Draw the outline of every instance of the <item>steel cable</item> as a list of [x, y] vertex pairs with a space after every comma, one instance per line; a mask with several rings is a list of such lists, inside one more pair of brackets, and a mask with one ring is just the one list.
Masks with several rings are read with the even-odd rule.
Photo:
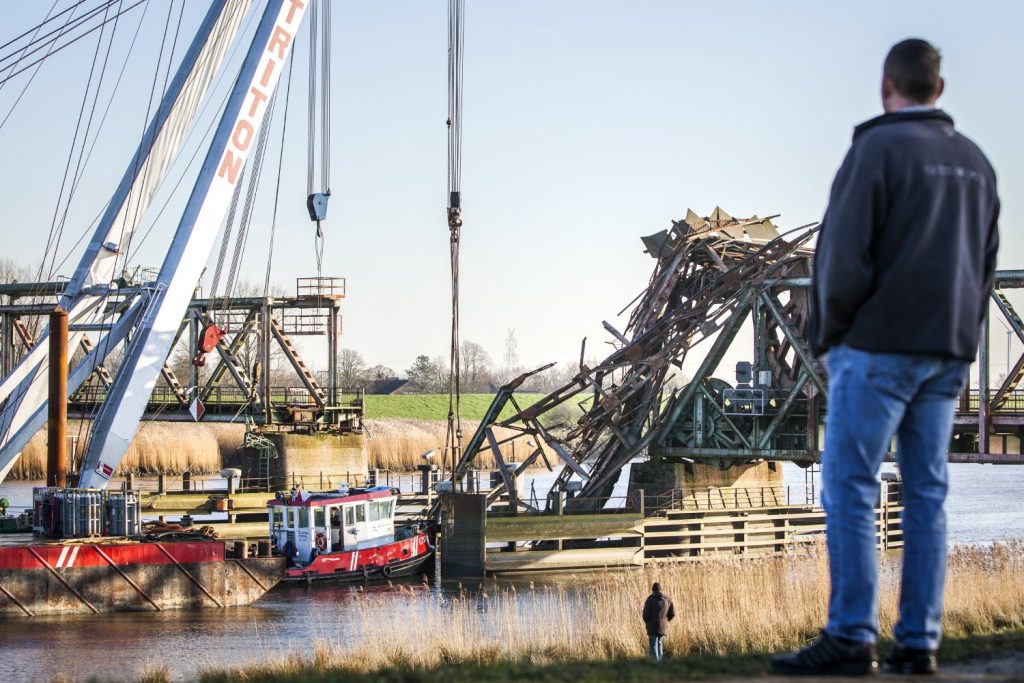
[[450, 236], [451, 300], [451, 338], [449, 362], [449, 411], [447, 419], [445, 455], [443, 464], [449, 463], [453, 474], [461, 455], [461, 368], [459, 292], [459, 253], [462, 221], [461, 212], [461, 169], [463, 52], [464, 46], [464, 0], [449, 0], [448, 51], [448, 205], [447, 213]]

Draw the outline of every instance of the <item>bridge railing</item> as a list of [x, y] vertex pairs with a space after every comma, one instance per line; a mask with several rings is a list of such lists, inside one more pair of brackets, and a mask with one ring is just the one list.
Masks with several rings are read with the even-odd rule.
[[[993, 412], [1010, 412], [1015, 413], [1024, 412], [1024, 390], [1015, 390], [1004, 395], [1002, 405]], [[967, 412], [976, 413], [979, 409], [981, 393], [979, 389], [970, 389], [957, 405], [960, 412]], [[991, 388], [988, 392], [988, 398], [989, 402], [993, 401], [996, 397], [998, 390]]]

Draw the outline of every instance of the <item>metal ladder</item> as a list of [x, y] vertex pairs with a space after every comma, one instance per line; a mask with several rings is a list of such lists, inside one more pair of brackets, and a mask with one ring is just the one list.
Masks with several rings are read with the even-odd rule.
[[318, 406], [322, 409], [326, 404], [326, 395], [324, 391], [316, 381], [314, 375], [306, 366], [302, 360], [289, 337], [285, 334], [283, 326], [272, 316], [269, 321], [272, 334], [279, 343], [292, 366], [298, 374], [300, 379]]
[[256, 430], [255, 421], [250, 417], [246, 417], [246, 431], [244, 437], [244, 447], [253, 449], [258, 452], [257, 469], [257, 481], [265, 483], [268, 491], [272, 488], [270, 484], [270, 461], [277, 458], [278, 454], [274, 443]]

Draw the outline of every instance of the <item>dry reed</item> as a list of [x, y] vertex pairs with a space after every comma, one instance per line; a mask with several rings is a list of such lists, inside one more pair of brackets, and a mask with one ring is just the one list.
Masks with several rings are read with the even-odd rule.
[[[124, 473], [154, 474], [158, 473], [177, 474], [188, 471], [198, 474], [217, 472], [221, 467], [221, 458], [242, 444], [245, 425], [207, 423], [187, 424], [164, 422], [148, 422], [143, 424], [127, 451], [118, 471]], [[47, 440], [46, 430], [44, 429], [34, 435], [11, 470], [11, 477], [17, 479], [37, 479], [45, 477]], [[67, 429], [70, 436], [81, 434], [83, 438], [86, 432], [78, 421], [71, 421]]]
[[[120, 467], [119, 472], [179, 474], [187, 470], [197, 474], [217, 472], [221, 467], [221, 457], [232, 453], [243, 442], [244, 426], [234, 424], [149, 422], [144, 424], [133, 441]], [[413, 470], [422, 462], [421, 455], [427, 451], [444, 449], [446, 422], [409, 419], [366, 420], [368, 467], [404, 472]], [[15, 479], [38, 479], [45, 476], [47, 438], [45, 429], [37, 433], [26, 447], [9, 475]], [[514, 450], [512, 444], [502, 444], [501, 449], [505, 460], [511, 462], [525, 457], [527, 446], [520, 443]], [[495, 468], [494, 457], [486, 450], [477, 457], [478, 467]], [[464, 445], [479, 426], [476, 422], [463, 421]], [[69, 435], [85, 434], [79, 423], [73, 420], [69, 425]], [[513, 433], [506, 430], [495, 429], [498, 439]]]
[[[399, 471], [412, 471], [422, 463], [421, 455], [427, 451], [438, 450], [438, 461], [445, 446], [446, 421], [407, 419], [376, 419], [365, 421], [369, 438], [367, 442], [369, 467]], [[521, 443], [517, 444], [514, 449], [511, 443], [504, 444], [500, 447], [506, 462], [520, 460], [528, 454], [529, 447], [520, 438]], [[484, 448], [477, 458], [478, 467], [492, 469], [497, 466], [490, 451]], [[478, 428], [479, 422], [462, 420], [463, 438], [461, 443], [466, 444]], [[511, 436], [515, 432], [496, 428], [495, 435], [499, 440]]]
[[[638, 612], [653, 580], [676, 602], [677, 617], [670, 627], [665, 650], [672, 656], [777, 651], [792, 648], [814, 635], [825, 619], [828, 590], [827, 563], [822, 546], [804, 554], [764, 559], [713, 559], [697, 562], [652, 564], [641, 571], [609, 573], [565, 587], [544, 587], [520, 594], [513, 588], [487, 587], [477, 594], [465, 594], [452, 598], [430, 594], [416, 598], [414, 588], [398, 588], [410, 593], [410, 603], [400, 619], [383, 618], [371, 597], [359, 597], [350, 607], [359, 630], [358, 638], [323, 637], [306, 652], [287, 652], [255, 667], [229, 672], [211, 672], [211, 678], [237, 680], [291, 677], [337, 671], [371, 672], [390, 667], [435, 667], [455, 663], [530, 662], [536, 664], [643, 657], [647, 640]], [[944, 628], [949, 636], [965, 636], [1024, 624], [1024, 543], [1012, 542], [984, 548], [957, 548], [950, 554]], [[889, 636], [896, 616], [900, 560], [886, 557], [882, 562], [881, 628], [884, 636]]]

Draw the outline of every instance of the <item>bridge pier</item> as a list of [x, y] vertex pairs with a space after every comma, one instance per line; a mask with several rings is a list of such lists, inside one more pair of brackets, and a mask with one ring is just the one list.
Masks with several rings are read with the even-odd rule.
[[[270, 459], [268, 472], [270, 487], [275, 490], [288, 489], [295, 486], [308, 490], [335, 489], [342, 481], [354, 486], [365, 483], [368, 472], [367, 450], [364, 433], [340, 433], [323, 432], [308, 434], [281, 432], [268, 432], [263, 435], [274, 444], [277, 456]], [[240, 448], [232, 455], [225, 458], [224, 467], [237, 467], [243, 471], [242, 480], [251, 480], [261, 476], [260, 467], [261, 452], [254, 448]]]
[[789, 504], [781, 463], [777, 462], [765, 462], [738, 464], [724, 470], [712, 465], [671, 460], [655, 455], [647, 462], [631, 465], [628, 489], [630, 499], [635, 499], [638, 492], [643, 492], [645, 503], [645, 514], [672, 503], [677, 505], [710, 509], [749, 508]]

